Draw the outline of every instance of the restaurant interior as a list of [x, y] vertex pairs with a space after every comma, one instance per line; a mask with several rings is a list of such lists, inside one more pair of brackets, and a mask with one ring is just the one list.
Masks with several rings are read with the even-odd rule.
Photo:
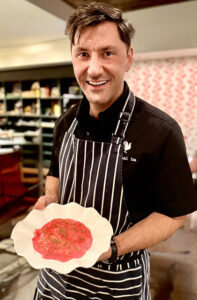
[[[1, 0], [0, 7], [0, 300], [32, 300], [38, 274], [38, 270], [32, 267], [24, 257], [17, 254], [11, 236], [13, 228], [31, 212], [38, 198], [44, 193], [45, 181], [48, 172], [53, 142], [53, 130], [56, 121], [61, 114], [71, 106], [79, 102], [83, 96], [75, 78], [72, 67], [69, 41], [64, 32], [67, 18], [82, 2], [77, 0]], [[136, 31], [132, 44], [134, 51], [134, 57], [133, 64], [125, 79], [132, 90], [136, 95], [169, 114], [178, 122], [182, 130], [194, 186], [197, 194], [197, 87], [196, 80], [197, 58], [197, 1], [177, 0], [143, 1], [137, 0], [103, 1], [123, 9], [123, 15], [132, 22]], [[168, 239], [149, 249], [151, 257], [151, 276], [150, 281], [152, 300], [197, 300], [197, 212], [188, 215], [184, 226]]]

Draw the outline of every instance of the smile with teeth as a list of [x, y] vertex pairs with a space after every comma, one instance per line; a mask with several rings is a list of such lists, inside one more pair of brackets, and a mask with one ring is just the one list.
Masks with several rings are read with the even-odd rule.
[[106, 81], [98, 81], [100, 82], [96, 81], [87, 81], [87, 83], [93, 86], [98, 86], [106, 84], [109, 80], [104, 80]]

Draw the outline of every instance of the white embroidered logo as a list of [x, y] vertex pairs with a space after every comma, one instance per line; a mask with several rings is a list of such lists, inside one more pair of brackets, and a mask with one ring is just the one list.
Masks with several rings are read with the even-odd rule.
[[124, 147], [124, 153], [128, 153], [126, 152], [131, 149], [131, 143], [128, 143], [128, 141], [124, 141], [123, 143]]

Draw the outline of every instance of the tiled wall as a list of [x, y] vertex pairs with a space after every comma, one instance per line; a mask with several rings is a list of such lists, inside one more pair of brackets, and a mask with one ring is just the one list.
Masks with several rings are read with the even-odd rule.
[[182, 129], [186, 144], [188, 155], [192, 155], [197, 149], [197, 56], [191, 57], [181, 57], [153, 59], [142, 59], [134, 61], [133, 65], [126, 77], [126, 80], [136, 96], [138, 96], [164, 111], [171, 115], [178, 122]]

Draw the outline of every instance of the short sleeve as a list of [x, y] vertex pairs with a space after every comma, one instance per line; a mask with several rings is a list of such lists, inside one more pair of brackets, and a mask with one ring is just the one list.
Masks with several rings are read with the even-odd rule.
[[158, 158], [158, 162], [153, 185], [154, 197], [157, 212], [162, 213], [171, 217], [174, 217], [188, 214], [197, 209], [197, 198], [193, 183], [186, 152], [185, 144], [181, 130], [178, 124], [174, 121], [173, 125], [169, 131], [162, 146], [162, 149]]
[[66, 132], [69, 128], [73, 120], [76, 115], [77, 107], [79, 106], [75, 106], [75, 107], [69, 109], [60, 116], [57, 120], [54, 128], [53, 135], [53, 142], [51, 160], [49, 170], [47, 175], [49, 176], [53, 176], [59, 178], [59, 152], [61, 147], [62, 141]]
[[53, 141], [52, 152], [50, 165], [49, 170], [47, 175], [49, 176], [53, 176], [59, 178], [59, 153], [61, 144], [62, 137], [62, 133], [61, 135], [59, 123], [57, 123], [54, 129], [53, 136]]

